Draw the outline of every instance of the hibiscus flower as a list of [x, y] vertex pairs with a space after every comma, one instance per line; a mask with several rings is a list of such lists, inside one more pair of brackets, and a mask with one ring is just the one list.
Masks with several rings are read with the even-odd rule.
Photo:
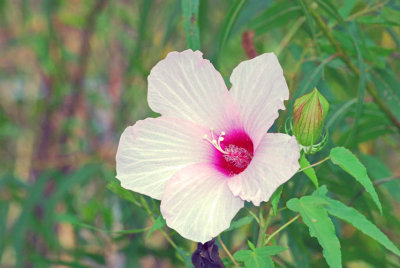
[[182, 52], [171, 52], [153, 68], [148, 78], [148, 102], [151, 109], [162, 115], [157, 118], [148, 118], [129, 127], [121, 135], [116, 158], [117, 177], [121, 182], [122, 187], [161, 200], [161, 212], [168, 226], [174, 229], [185, 238], [202, 243], [210, 240], [229, 227], [232, 219], [244, 205], [244, 201], [249, 201], [258, 206], [263, 201], [267, 201], [275, 190], [294, 175], [299, 168], [299, 147], [294, 137], [284, 134], [267, 132], [278, 116], [278, 109], [284, 109], [284, 100], [288, 99], [289, 93], [282, 69], [274, 53], [267, 53], [239, 64], [234, 70], [230, 78], [233, 87], [228, 91], [223, 79], [210, 62], [202, 57], [202, 52], [187, 50]]

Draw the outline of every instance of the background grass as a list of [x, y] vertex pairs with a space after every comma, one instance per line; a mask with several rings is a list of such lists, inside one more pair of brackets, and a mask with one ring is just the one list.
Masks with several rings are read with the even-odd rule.
[[[360, 188], [353, 179], [333, 165], [325, 164], [316, 169], [320, 184], [326, 184], [342, 203], [350, 203], [380, 227], [396, 245], [400, 245], [400, 164], [400, 86], [399, 82], [400, 60], [400, 5], [399, 1], [261, 0], [212, 1], [200, 0], [165, 1], [155, 0], [20, 0], [0, 2], [0, 267], [184, 267], [183, 257], [195, 249], [195, 244], [182, 238], [172, 230], [164, 227], [148, 235], [153, 223], [159, 221], [159, 202], [140, 195], [124, 191], [116, 184], [106, 185], [115, 178], [115, 155], [119, 137], [125, 127], [149, 116], [158, 116], [146, 105], [147, 77], [152, 67], [170, 51], [181, 51], [188, 48], [200, 49], [220, 71], [227, 82], [233, 68], [242, 61], [261, 53], [273, 51], [277, 54], [285, 73], [291, 96], [273, 130], [282, 131], [285, 120], [290, 117], [294, 99], [310, 91], [316, 86], [327, 98], [331, 106], [326, 125], [330, 138], [327, 148], [311, 158], [309, 162], [316, 162], [327, 155], [332, 146], [345, 146], [357, 154], [366, 167], [377, 188], [385, 212], [381, 216], [369, 196], [358, 192]], [[375, 242], [348, 225], [335, 221], [342, 246], [343, 263], [348, 267], [398, 267], [399, 259], [391, 255]], [[304, 224], [290, 225], [277, 242], [291, 249], [274, 259], [284, 267], [326, 267], [320, 248], [315, 239], [310, 238]], [[221, 235], [231, 252], [246, 247], [247, 238], [254, 241], [257, 235], [257, 225], [253, 222]], [[297, 174], [284, 188], [281, 205], [291, 198], [311, 193], [313, 186], [303, 174]], [[271, 222], [270, 233], [293, 215], [284, 211]], [[241, 210], [237, 219], [249, 214], [246, 210]], [[257, 208], [246, 205], [249, 210], [256, 212]]]

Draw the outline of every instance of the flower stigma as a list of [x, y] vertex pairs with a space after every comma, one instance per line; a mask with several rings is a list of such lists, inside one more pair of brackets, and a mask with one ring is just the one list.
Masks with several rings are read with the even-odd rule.
[[[214, 132], [214, 128], [210, 128], [210, 138], [206, 133], [202, 138], [212, 144], [214, 148], [218, 151], [217, 155], [216, 166], [224, 173], [230, 176], [238, 174], [245, 170], [250, 163], [253, 157], [252, 152], [253, 154], [252, 143], [249, 148], [249, 141], [246, 139], [242, 140], [242, 135], [239, 135], [239, 140], [233, 141], [231, 137], [226, 139], [225, 135], [227, 135], [225, 131], [221, 131], [219, 135]], [[235, 133], [230, 133], [234, 136], [236, 136]]]

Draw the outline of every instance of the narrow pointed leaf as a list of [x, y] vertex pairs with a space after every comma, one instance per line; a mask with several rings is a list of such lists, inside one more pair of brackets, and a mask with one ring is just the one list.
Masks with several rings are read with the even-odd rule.
[[130, 202], [137, 204], [139, 204], [134, 195], [133, 192], [132, 192], [121, 187], [119, 182], [116, 180], [114, 180], [109, 183], [108, 182], [107, 188], [111, 191], [116, 194], [120, 197]]
[[274, 215], [278, 214], [277, 213], [277, 209], [280, 198], [282, 193], [283, 187], [283, 185], [282, 185], [276, 190], [275, 191], [271, 197], [271, 203], [273, 214]]
[[[314, 169], [312, 168], [314, 167], [311, 167], [304, 170], [303, 171], [306, 175], [316, 187], [317, 188], [319, 187], [318, 180]], [[310, 166], [310, 164], [308, 160], [307, 159], [303, 153], [299, 161], [299, 163], [302, 170], [304, 168]]]
[[232, 1], [232, 5], [229, 11], [223, 24], [219, 35], [219, 39], [218, 50], [219, 52], [223, 51], [225, 45], [230, 37], [233, 27], [235, 23], [238, 18], [241, 11], [247, 1], [245, 0], [234, 0], [236, 1]]
[[332, 149], [330, 153], [331, 159], [334, 164], [338, 165], [345, 171], [354, 177], [365, 189], [371, 196], [373, 200], [377, 206], [382, 215], [382, 207], [377, 194], [365, 167], [352, 152], [347, 149], [343, 147], [337, 147]]
[[326, 196], [327, 191], [325, 185], [313, 194], [323, 198], [327, 201], [327, 205], [324, 207], [327, 209], [328, 213], [347, 222], [353, 226], [378, 242], [386, 248], [395, 254], [400, 256], [400, 251], [385, 234], [381, 231], [371, 222], [355, 209], [347, 206], [339, 201], [330, 198]]
[[198, 22], [199, 12], [199, 0], [181, 0], [182, 7], [182, 11], [184, 27], [185, 32], [187, 41], [187, 46], [193, 50], [197, 50], [200, 49], [200, 39]]
[[236, 260], [240, 262], [244, 262], [245, 268], [273, 268], [274, 266], [273, 262], [270, 256], [264, 253], [262, 249], [263, 248], [258, 248], [253, 251], [254, 250], [242, 250], [237, 252], [233, 255]]
[[185, 250], [179, 247], [176, 250], [178, 255], [180, 256], [185, 264], [185, 267], [189, 268], [193, 268], [194, 267], [192, 263], [191, 254]]
[[304, 222], [308, 226], [311, 237], [316, 237], [323, 250], [323, 254], [328, 264], [332, 268], [341, 268], [342, 266], [341, 258], [340, 243], [336, 235], [333, 223], [329, 217], [327, 212], [323, 206], [328, 203], [322, 198], [315, 196], [305, 196], [300, 199], [295, 198], [288, 201], [287, 203], [287, 207], [295, 212], [299, 212]]
[[247, 216], [242, 218], [241, 218], [232, 222], [229, 228], [223, 232], [226, 232], [239, 228], [252, 222], [255, 219], [251, 216]]
[[270, 256], [279, 254], [284, 251], [287, 250], [285, 247], [277, 246], [262, 246], [264, 247], [257, 248], [256, 251], [258, 251], [261, 255], [265, 255]]
[[149, 231], [146, 236], [146, 239], [155, 231], [160, 229], [165, 226], [166, 226], [166, 222], [164, 218], [163, 219], [162, 215], [159, 215], [158, 217]]

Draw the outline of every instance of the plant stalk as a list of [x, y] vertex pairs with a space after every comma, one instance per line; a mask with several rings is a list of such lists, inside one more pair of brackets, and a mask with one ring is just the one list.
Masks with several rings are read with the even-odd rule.
[[268, 237], [268, 238], [264, 243], [264, 245], [267, 245], [274, 236], [275, 236], [284, 229], [299, 218], [300, 216], [300, 214], [299, 214], [293, 218], [283, 225]]

